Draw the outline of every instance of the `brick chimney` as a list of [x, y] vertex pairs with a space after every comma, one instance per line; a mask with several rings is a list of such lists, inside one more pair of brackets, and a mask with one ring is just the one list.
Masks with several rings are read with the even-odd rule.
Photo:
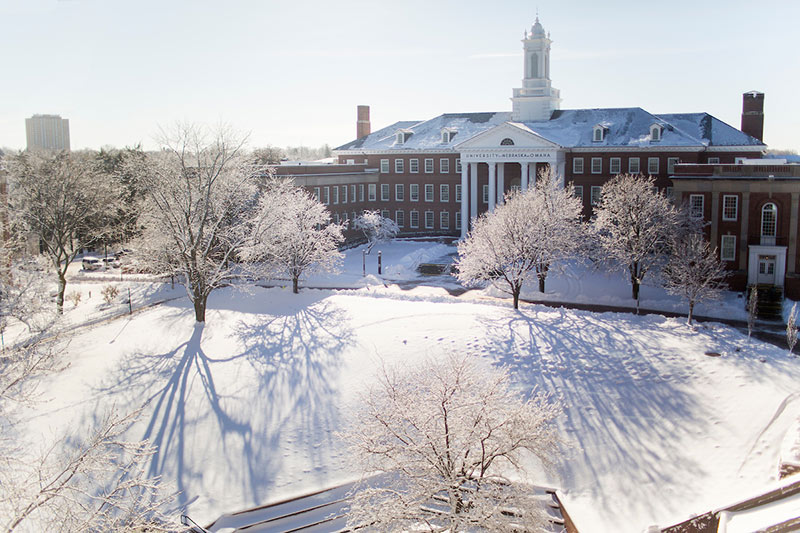
[[756, 91], [750, 91], [743, 94], [743, 103], [741, 125], [741, 131], [763, 142], [764, 110], [764, 93]]
[[371, 132], [370, 116], [369, 115], [370, 110], [369, 106], [363, 105], [358, 105], [357, 108], [357, 138], [361, 138], [366, 136], [370, 134]]

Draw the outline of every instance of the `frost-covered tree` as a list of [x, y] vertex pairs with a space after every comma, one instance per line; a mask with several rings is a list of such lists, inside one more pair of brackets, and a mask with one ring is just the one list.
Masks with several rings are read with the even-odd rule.
[[194, 125], [178, 125], [173, 131], [161, 133], [161, 151], [148, 154], [143, 160], [133, 159], [131, 170], [148, 196], [143, 216], [144, 226], [143, 236], [137, 246], [139, 257], [153, 272], [177, 277], [185, 286], [188, 295], [194, 306], [196, 321], [205, 322], [207, 300], [212, 291], [228, 284], [241, 273], [234, 261], [249, 238], [249, 221], [256, 196], [256, 169], [243, 151], [244, 142], [225, 128], [212, 129]]
[[798, 337], [797, 314], [797, 305], [796, 301], [793, 305], [787, 321], [787, 325], [786, 334], [790, 357], [793, 353], [793, 350], [797, 342]]
[[299, 281], [303, 276], [313, 273], [334, 271], [343, 257], [337, 248], [344, 240], [343, 231], [347, 223], [333, 224], [327, 208], [304, 189], [294, 186], [286, 180], [273, 179], [266, 185], [252, 219], [249, 243], [241, 256], [248, 261], [263, 264], [273, 273], [287, 275], [292, 279], [293, 293], [299, 293]]
[[540, 291], [544, 291], [545, 278], [556, 261], [572, 256], [577, 250], [581, 239], [579, 217], [581, 210], [580, 200], [574, 197], [573, 187], [560, 188], [558, 179], [549, 173], [543, 173], [535, 186], [526, 192], [509, 195], [504, 204], [497, 207], [493, 213], [485, 213], [475, 220], [472, 230], [458, 246], [459, 256], [456, 263], [458, 279], [467, 284], [489, 282], [512, 296], [514, 308], [518, 308], [520, 292], [525, 281], [535, 273], [538, 280]]
[[758, 313], [758, 291], [757, 286], [753, 285], [750, 289], [750, 293], [748, 297], [747, 306], [747, 316], [748, 338], [749, 341], [754, 328]]
[[182, 530], [174, 519], [174, 509], [169, 509], [173, 496], [163, 494], [160, 479], [148, 477], [145, 473], [144, 465], [156, 450], [146, 442], [131, 442], [123, 440], [123, 435], [138, 413], [124, 417], [112, 413], [104, 418], [98, 428], [87, 437], [60, 441], [50, 448], [41, 458], [30, 459], [23, 453], [3, 456], [0, 462], [0, 505], [0, 528], [9, 533], [16, 531], [60, 531], [67, 532], [106, 531], [135, 533], [144, 531], [155, 532], [169, 532]]
[[531, 494], [530, 488], [510, 480], [506, 474], [523, 471], [523, 456], [537, 458], [547, 467], [557, 457], [559, 440], [552, 423], [561, 408], [539, 394], [526, 399], [513, 390], [508, 371], [479, 364], [465, 355], [451, 354], [435, 361], [431, 360], [404, 372], [385, 368], [377, 385], [368, 391], [351, 430], [347, 435], [366, 472], [382, 471], [388, 474], [386, 484], [362, 487], [355, 492], [348, 523], [348, 527], [384, 531], [538, 531], [547, 521], [543, 506]]
[[356, 217], [353, 223], [353, 229], [362, 231], [367, 241], [367, 246], [366, 253], [369, 254], [376, 243], [392, 239], [399, 233], [399, 228], [395, 221], [389, 218], [381, 216], [380, 211], [376, 210], [366, 210], [360, 216]]
[[602, 187], [599, 204], [595, 209], [594, 232], [604, 256], [614, 267], [627, 271], [632, 287], [632, 297], [636, 302], [637, 312], [639, 307], [639, 288], [648, 273], [665, 262], [679, 222], [678, 213], [667, 197], [656, 190], [653, 177], [623, 174], [613, 178]]
[[38, 239], [40, 249], [49, 259], [58, 280], [57, 309], [62, 312], [67, 283], [66, 274], [68, 267], [83, 248], [95, 245], [103, 231], [100, 226], [105, 218], [105, 213], [115, 210], [120, 197], [119, 192], [110, 181], [101, 179], [97, 164], [93, 154], [85, 152], [59, 152], [34, 151], [21, 153], [10, 160], [9, 168], [12, 214], [18, 232], [29, 232]]
[[664, 285], [668, 292], [681, 297], [687, 301], [688, 307], [687, 323], [691, 326], [694, 307], [698, 303], [705, 301], [718, 299], [726, 286], [725, 282], [727, 275], [724, 263], [717, 258], [717, 251], [711, 247], [702, 234], [698, 233], [690, 233], [679, 237], [674, 243], [667, 263], [662, 271]]

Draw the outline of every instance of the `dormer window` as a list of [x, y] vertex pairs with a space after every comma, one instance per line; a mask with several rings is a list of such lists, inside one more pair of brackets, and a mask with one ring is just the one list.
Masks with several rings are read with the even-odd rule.
[[601, 142], [605, 140], [605, 136], [607, 131], [607, 127], [599, 124], [594, 126], [593, 131], [593, 142]]
[[512, 146], [515, 144], [514, 141], [510, 138], [504, 138], [500, 143], [501, 146]]
[[396, 134], [396, 144], [403, 144], [410, 138], [413, 133], [409, 130], [399, 130]]
[[650, 128], [650, 138], [651, 142], [657, 142], [662, 139], [663, 127], [658, 124], [653, 124]]
[[448, 143], [452, 141], [458, 131], [450, 128], [443, 128], [441, 131], [441, 143]]

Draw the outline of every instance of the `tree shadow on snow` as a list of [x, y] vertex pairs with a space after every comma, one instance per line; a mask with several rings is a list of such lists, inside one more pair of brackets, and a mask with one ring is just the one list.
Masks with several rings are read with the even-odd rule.
[[[562, 310], [549, 312], [524, 311], [498, 319], [483, 318], [488, 355], [497, 363], [508, 367], [514, 379], [540, 391], [549, 393], [562, 404], [564, 412], [559, 422], [562, 435], [572, 446], [557, 464], [557, 470], [566, 486], [591, 494], [592, 500], [608, 512], [621, 513], [635, 505], [643, 506], [633, 515], [649, 514], [670, 499], [663, 489], [679, 486], [683, 480], [696, 479], [711, 465], [699, 464], [681, 445], [682, 437], [692, 439], [711, 430], [711, 411], [696, 403], [682, 383], [691, 373], [690, 363], [660, 345], [658, 339], [664, 333], [618, 314], [566, 313]], [[634, 491], [641, 495], [621, 503], [614, 497]]]
[[[332, 434], [338, 427], [335, 396], [339, 393], [331, 384], [339, 366], [339, 354], [353, 341], [347, 317], [335, 306], [323, 301], [311, 305], [295, 304], [281, 315], [251, 314], [234, 326], [230, 338], [216, 339], [221, 329], [214, 329], [211, 337], [204, 342], [204, 324], [194, 324], [188, 339], [167, 352], [155, 354], [132, 353], [124, 358], [113, 382], [98, 391], [128, 395], [128, 405], [148, 404], [143, 433], [135, 438], [149, 439], [157, 449], [149, 464], [149, 473], [175, 482], [181, 504], [187, 504], [198, 496], [236, 500], [240, 506], [261, 503], [275, 485], [277, 475], [286, 469], [286, 450], [307, 459], [311, 466], [324, 464], [325, 452], [333, 440]], [[172, 327], [186, 329], [185, 323], [176, 323]], [[218, 353], [221, 345], [231, 352]]]

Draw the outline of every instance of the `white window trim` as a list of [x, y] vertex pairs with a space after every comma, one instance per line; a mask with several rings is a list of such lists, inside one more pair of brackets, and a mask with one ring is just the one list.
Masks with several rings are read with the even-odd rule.
[[359, 201], [363, 203], [365, 199], [365, 188], [364, 184], [359, 184]]
[[[425, 184], [424, 189], [424, 198], [425, 202], [433, 202], [434, 200], [434, 185], [432, 184]], [[430, 196], [429, 194], [430, 191]]]
[[404, 160], [399, 158], [395, 160], [395, 173], [403, 173], [405, 172], [404, 167]]
[[[592, 186], [590, 192], [590, 201], [592, 206], [598, 206], [601, 196], [602, 186]], [[595, 195], [596, 192], [596, 197]]]
[[[690, 216], [694, 218], [704, 218], [704, 195], [700, 194], [689, 194], [689, 202]], [[695, 206], [694, 200], [699, 198], [699, 205]]]
[[[417, 210], [411, 210], [409, 213], [409, 227], [412, 228], [418, 228], [419, 226], [419, 211]], [[414, 221], [415, 217], [416, 219], [416, 224]]]
[[591, 158], [591, 173], [594, 174], [601, 174], [602, 172], [602, 158], [600, 157], [595, 157]]
[[456, 172], [460, 174], [462, 171], [462, 163], [460, 158], [456, 158], [455, 162], [455, 166]]
[[333, 195], [333, 204], [338, 204], [339, 202], [339, 187], [337, 186], [333, 186], [333, 191], [332, 189]]
[[409, 172], [412, 173], [419, 173], [419, 159], [415, 158], [409, 160]]
[[660, 169], [660, 158], [656, 157], [648, 157], [648, 174], [653, 175], [659, 173]]
[[[609, 166], [610, 170], [609, 170], [612, 175], [617, 175], [621, 173], [621, 158], [617, 157], [612, 157], [609, 161]], [[615, 162], [616, 164], [616, 170], [614, 170]]]
[[[410, 184], [409, 195], [409, 201], [415, 202], [419, 201], [419, 184]], [[416, 195], [415, 193], [416, 190]]]
[[455, 187], [455, 201], [459, 204], [462, 200], [462, 188], [461, 184], [456, 184]]
[[708, 164], [716, 164], [714, 165], [720, 164], [720, 158], [718, 157], [709, 157], [707, 161]]
[[[629, 165], [628, 166], [628, 173], [633, 174], [640, 174], [641, 164], [640, 158], [636, 157], [630, 157], [628, 160]], [[634, 170], [634, 162], [636, 166], [636, 170]]]
[[[722, 235], [720, 243], [720, 260], [725, 261], [735, 261], [736, 251], [736, 235]], [[724, 244], [726, 240], [731, 241], [732, 245], [730, 248], [732, 255], [727, 256], [723, 255], [726, 248]]]
[[[723, 195], [722, 210], [722, 221], [734, 221], [738, 220], [738, 195]], [[726, 212], [725, 201], [731, 197], [734, 201], [733, 207], [734, 213], [732, 217], [726, 216]]]
[[576, 157], [574, 158], [573, 159], [573, 174], [583, 174], [584, 172], [584, 161], [582, 157]]
[[489, 196], [489, 186], [487, 185], [483, 185], [482, 188], [482, 203], [487, 204], [488, 204]]
[[376, 201], [377, 197], [377, 184], [372, 183], [374, 184], [368, 184], [368, 201], [372, 202]]
[[348, 186], [346, 185], [342, 185], [341, 187], [342, 191], [341, 198], [342, 202], [340, 203], [344, 204], [348, 203]]
[[573, 185], [574, 194], [578, 199], [579, 197], [583, 203], [583, 186], [581, 185], [576, 185], [578, 186]]
[[444, 230], [448, 230], [450, 229], [449, 224], [449, 211], [440, 211], [439, 222], [440, 229]]
[[389, 173], [390, 163], [389, 164], [389, 159], [381, 159], [380, 162], [380, 172], [383, 173]]
[[396, 210], [395, 213], [395, 222], [397, 223], [398, 227], [404, 227], [405, 225], [405, 220], [404, 211], [402, 210]]
[[440, 202], [444, 202], [449, 203], [450, 199], [449, 188], [449, 184], [440, 184]]
[[442, 174], [446, 174], [450, 173], [450, 162], [448, 158], [441, 158], [440, 161], [440, 173]]
[[[435, 219], [435, 214], [433, 210], [428, 210], [424, 212], [424, 219], [425, 229], [434, 229]], [[430, 224], [428, 223], [430, 219]]]
[[676, 157], [671, 157], [667, 159], [667, 170], [668, 174], [674, 174], [675, 169], [675, 165], [679, 164], [680, 160], [680, 158]]
[[390, 184], [381, 184], [381, 201], [384, 202], [390, 201]]
[[434, 173], [434, 159], [432, 158], [425, 158], [424, 161], [424, 172], [429, 174]]
[[395, 184], [395, 200], [399, 202], [405, 201], [404, 186], [404, 184]]

